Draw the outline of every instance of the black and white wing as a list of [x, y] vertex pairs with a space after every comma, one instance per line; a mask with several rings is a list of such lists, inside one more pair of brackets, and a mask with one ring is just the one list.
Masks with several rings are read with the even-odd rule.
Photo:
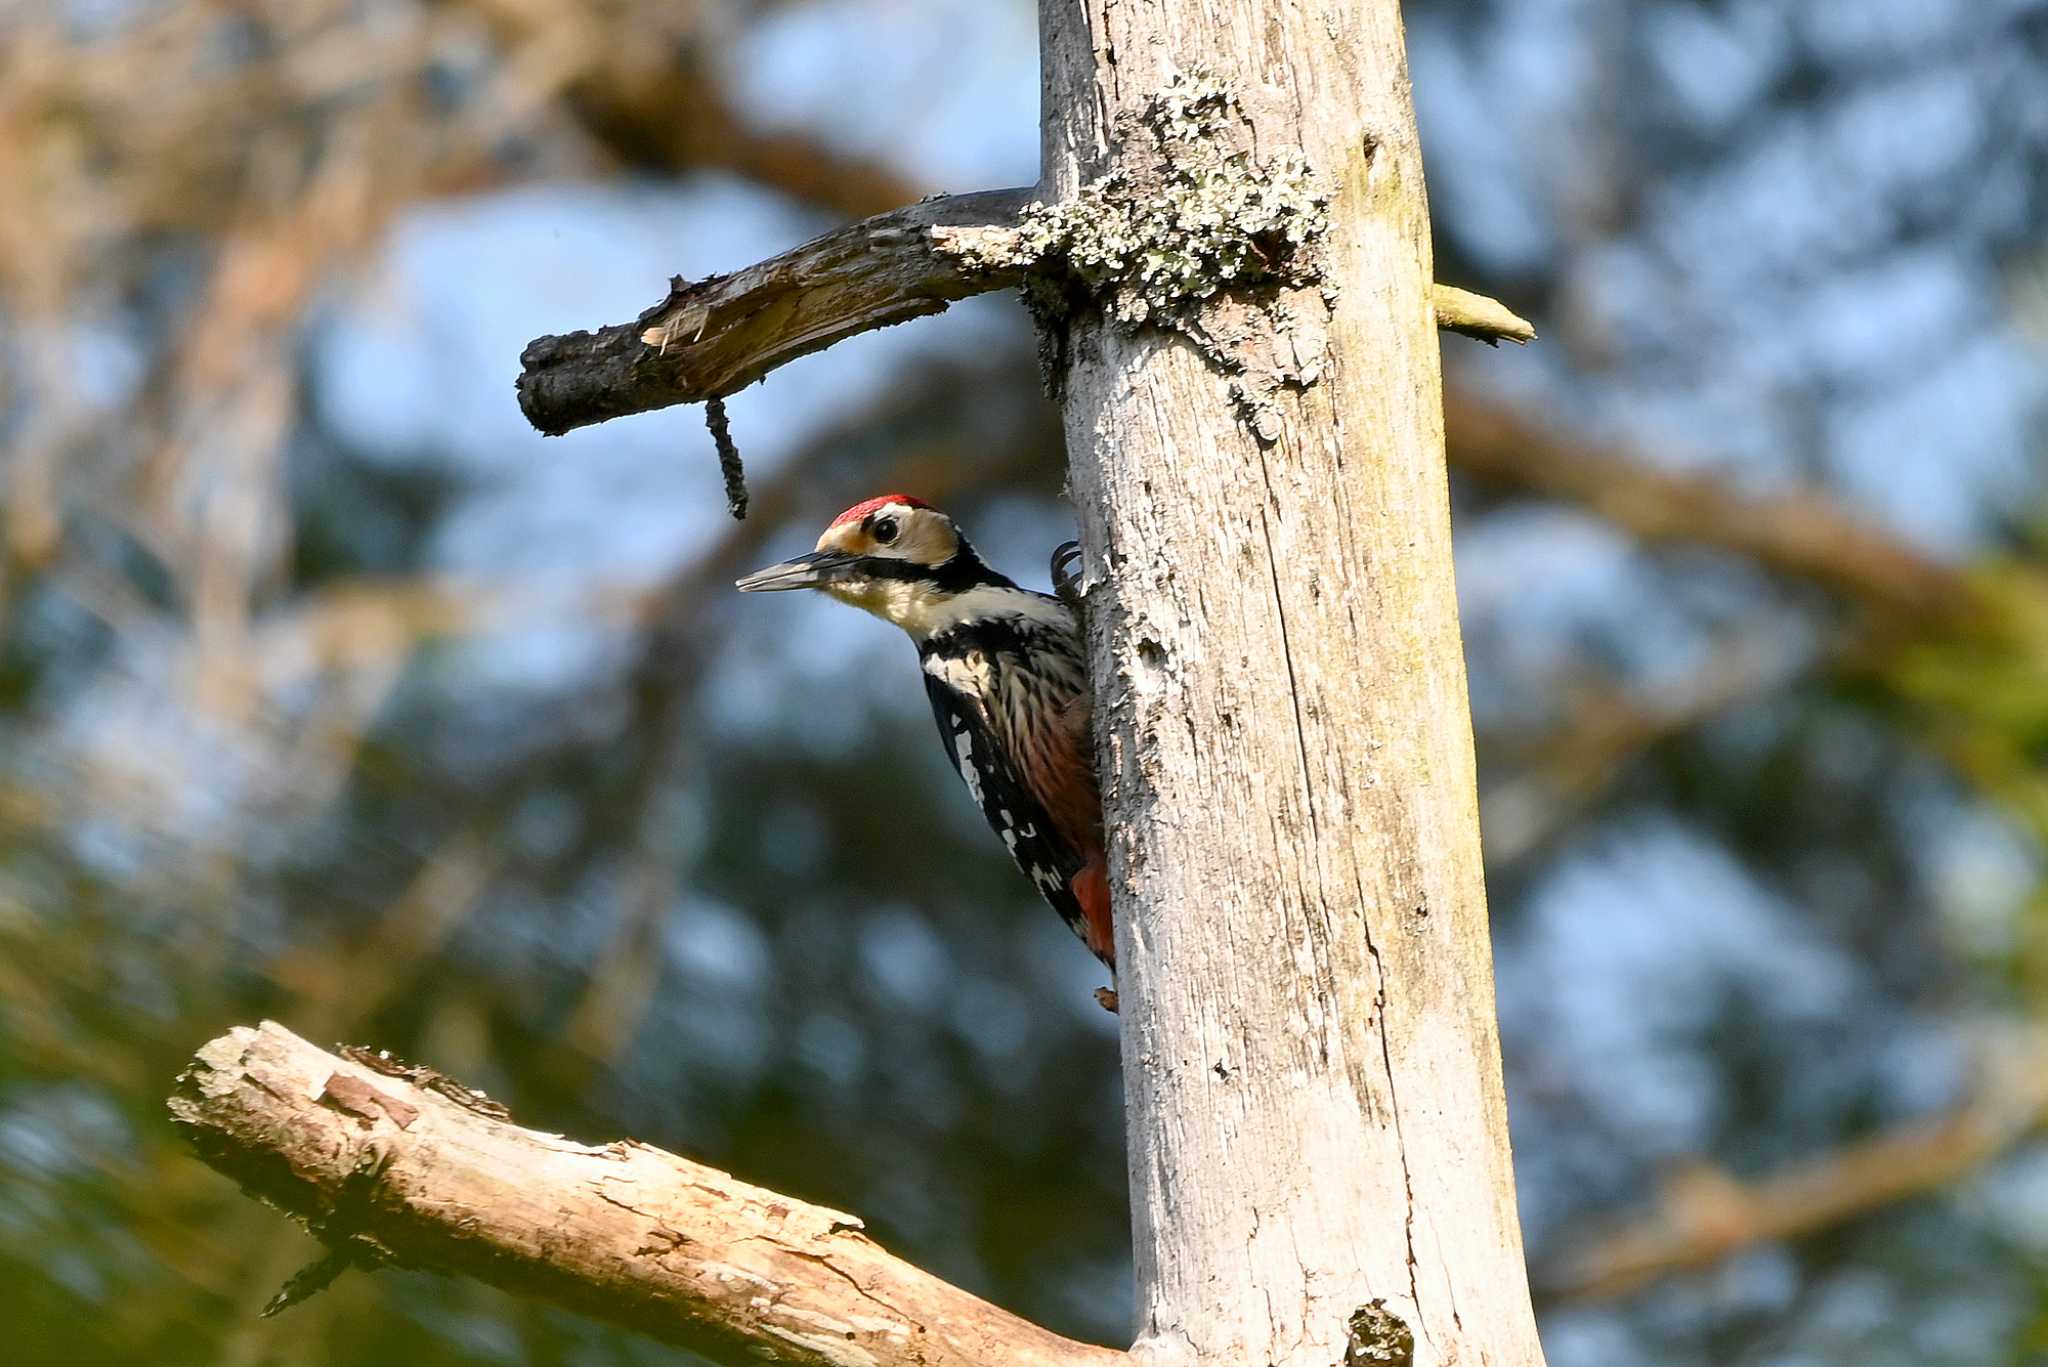
[[1075, 933], [1087, 939], [1083, 910], [1072, 889], [1073, 879], [1086, 862], [1058, 833], [1038, 799], [1031, 793], [994, 737], [980, 700], [945, 677], [954, 669], [968, 667], [964, 661], [933, 656], [923, 661], [926, 690], [948, 755], [992, 829], [1005, 844], [1022, 871]]

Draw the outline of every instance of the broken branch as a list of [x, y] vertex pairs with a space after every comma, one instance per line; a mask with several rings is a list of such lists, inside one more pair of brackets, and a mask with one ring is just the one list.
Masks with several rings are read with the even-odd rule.
[[1524, 344], [1534, 341], [1537, 335], [1534, 326], [1494, 299], [1452, 286], [1439, 283], [1434, 286], [1432, 296], [1439, 328], [1495, 345], [1504, 340]]
[[258, 1028], [239, 1027], [201, 1047], [170, 1099], [171, 1114], [206, 1163], [304, 1223], [340, 1252], [479, 1280], [588, 1314], [721, 1361], [772, 1360], [804, 1367], [998, 1367], [1109, 1367], [1127, 1354], [1055, 1336], [893, 1256], [869, 1238], [856, 1218], [739, 1182], [728, 1175], [632, 1140], [594, 1147], [516, 1126], [445, 1088], [415, 1085], [423, 1070], [371, 1065], [323, 1050], [268, 1021]]
[[[786, 363], [856, 334], [940, 312], [953, 302], [1016, 282], [1018, 275], [972, 267], [963, 256], [977, 232], [1012, 224], [1034, 191], [1014, 189], [932, 199], [854, 223], [739, 271], [693, 282], [676, 279], [667, 298], [631, 323], [533, 340], [523, 352], [518, 391], [522, 409], [535, 428], [550, 436], [613, 418], [730, 394]], [[935, 231], [943, 229], [956, 246], [941, 247]]]
[[[610, 419], [730, 395], [782, 365], [850, 336], [944, 311], [954, 301], [1019, 284], [1033, 264], [1018, 231], [1037, 191], [1021, 188], [937, 197], [852, 224], [733, 273], [692, 281], [675, 278], [667, 297], [631, 323], [534, 339], [522, 353], [518, 392], [521, 409], [535, 428], [551, 436]], [[1534, 328], [1492, 299], [1439, 285], [1434, 297], [1439, 326], [1490, 341], [1534, 339]]]

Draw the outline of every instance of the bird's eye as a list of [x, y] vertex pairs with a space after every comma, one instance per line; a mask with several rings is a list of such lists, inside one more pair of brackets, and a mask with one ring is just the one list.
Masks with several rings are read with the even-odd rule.
[[886, 516], [878, 519], [871, 525], [870, 534], [873, 540], [882, 545], [892, 544], [898, 536], [899, 528], [897, 519], [892, 516]]

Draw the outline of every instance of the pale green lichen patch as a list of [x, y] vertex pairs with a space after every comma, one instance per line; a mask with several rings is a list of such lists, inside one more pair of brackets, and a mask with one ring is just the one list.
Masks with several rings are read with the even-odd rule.
[[[1125, 166], [1059, 203], [1027, 208], [1017, 238], [1018, 255], [1038, 272], [1059, 275], [1079, 284], [1119, 322], [1133, 325], [1182, 319], [1227, 288], [1255, 284], [1308, 285], [1321, 277], [1313, 249], [1327, 230], [1329, 194], [1297, 149], [1257, 158], [1245, 144], [1248, 125], [1230, 88], [1202, 74], [1181, 74], [1149, 101], [1137, 122], [1143, 133], [1126, 138]], [[1152, 148], [1127, 146], [1148, 141]]]
[[1169, 328], [1185, 337], [1229, 379], [1232, 406], [1262, 443], [1277, 441], [1283, 425], [1277, 395], [1314, 385], [1321, 378], [1335, 293], [1322, 258], [1333, 192], [1297, 148], [1273, 149], [1275, 128], [1255, 138], [1254, 121], [1228, 86], [1203, 74], [1182, 74], [1133, 113], [1119, 117], [1113, 132], [1114, 169], [1059, 203], [1028, 205], [1014, 229], [933, 229], [933, 243], [967, 269], [1022, 274], [1026, 299], [1040, 323], [1041, 353], [1050, 387], [1056, 391], [1064, 371], [1068, 330], [1077, 317], [1096, 310], [1117, 326]]

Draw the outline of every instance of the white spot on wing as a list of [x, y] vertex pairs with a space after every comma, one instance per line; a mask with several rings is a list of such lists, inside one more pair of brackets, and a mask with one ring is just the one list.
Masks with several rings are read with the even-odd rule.
[[982, 790], [979, 773], [974, 762], [972, 732], [963, 726], [956, 734], [954, 747], [957, 768], [973, 799], [978, 805], [982, 803]]

